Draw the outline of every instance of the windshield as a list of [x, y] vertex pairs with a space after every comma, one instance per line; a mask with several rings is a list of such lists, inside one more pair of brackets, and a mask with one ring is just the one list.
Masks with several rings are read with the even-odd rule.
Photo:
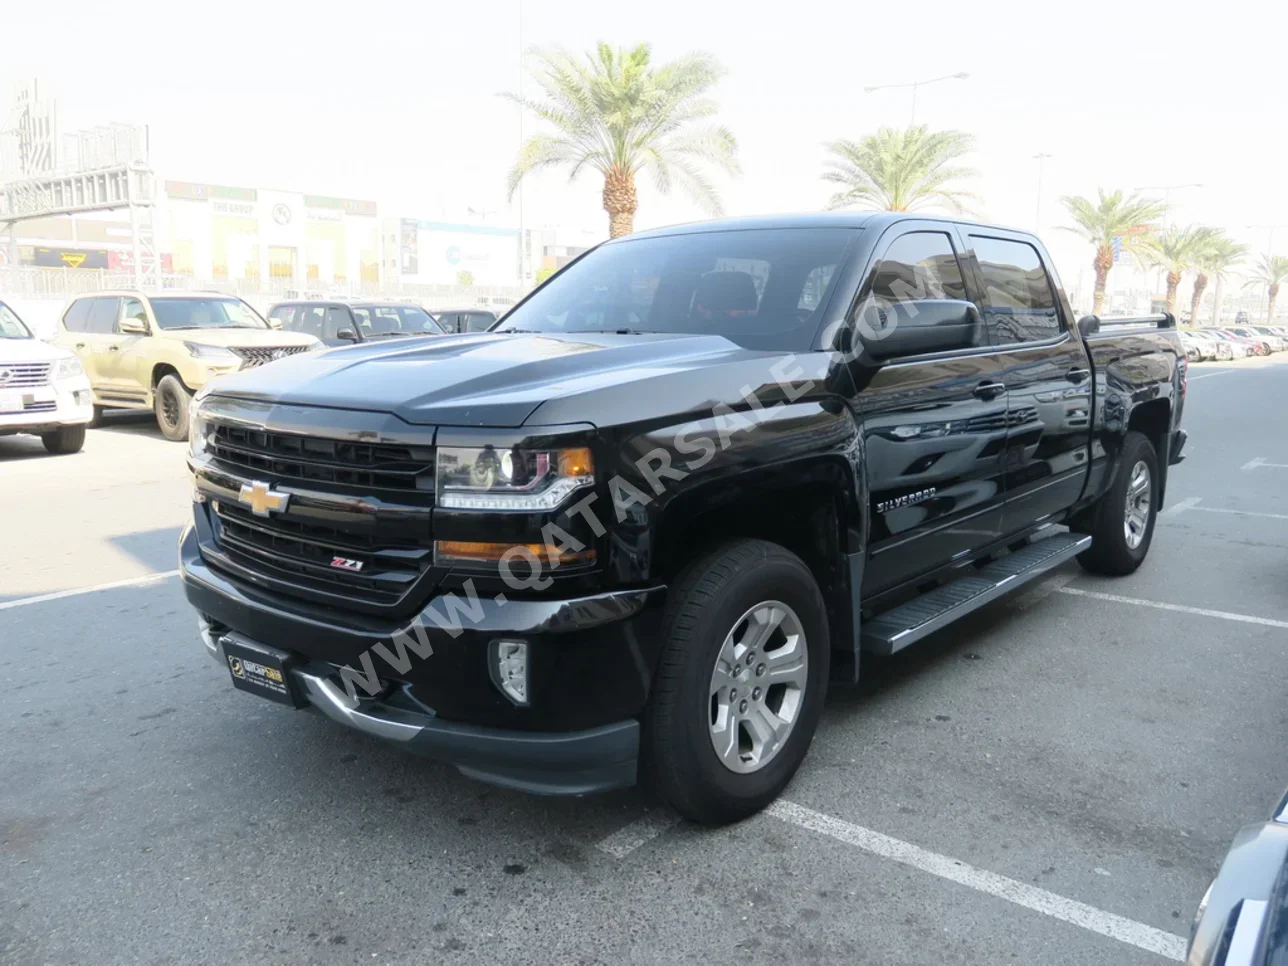
[[744, 347], [766, 349], [809, 349], [837, 276], [859, 232], [853, 229], [805, 228], [719, 231], [640, 238], [603, 246], [576, 261], [508, 314], [494, 332], [519, 331], [562, 333], [617, 331], [721, 335]]
[[157, 298], [152, 301], [152, 307], [158, 326], [164, 330], [207, 328], [269, 328], [268, 324], [246, 303], [236, 298]]
[[369, 306], [353, 305], [352, 310], [362, 330], [363, 338], [432, 334], [444, 334], [445, 330], [424, 310], [417, 306]]
[[0, 338], [11, 339], [31, 339], [32, 335], [20, 318], [4, 303], [0, 303]]

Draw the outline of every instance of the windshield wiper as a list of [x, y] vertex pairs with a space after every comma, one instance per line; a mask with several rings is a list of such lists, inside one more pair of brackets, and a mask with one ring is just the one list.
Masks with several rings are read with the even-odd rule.
[[588, 334], [605, 334], [628, 335], [655, 334], [646, 330], [641, 330], [629, 328], [621, 328], [609, 330], [572, 330], [567, 334], [575, 334], [579, 333]]

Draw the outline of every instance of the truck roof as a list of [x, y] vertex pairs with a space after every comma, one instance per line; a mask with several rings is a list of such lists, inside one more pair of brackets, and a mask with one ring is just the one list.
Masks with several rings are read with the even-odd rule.
[[900, 222], [910, 220], [964, 224], [1030, 234], [1026, 231], [975, 221], [966, 217], [952, 217], [914, 212], [862, 211], [835, 211], [753, 216], [692, 222], [636, 232], [617, 241], [634, 238], [721, 231], [764, 229], [831, 228], [868, 228], [881, 229]]

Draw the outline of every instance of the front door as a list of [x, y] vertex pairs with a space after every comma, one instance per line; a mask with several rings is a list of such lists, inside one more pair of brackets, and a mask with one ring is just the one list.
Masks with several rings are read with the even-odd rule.
[[146, 309], [140, 298], [126, 297], [121, 300], [120, 318], [116, 320], [103, 362], [107, 384], [111, 385], [112, 391], [125, 395], [144, 396], [151, 382], [150, 363], [146, 351], [149, 344], [150, 335], [135, 333], [125, 333], [120, 330], [120, 320], [130, 319], [140, 323], [152, 331]]
[[[1004, 493], [1002, 473], [1007, 431], [1007, 403], [998, 356], [990, 350], [981, 334], [977, 347], [891, 362], [874, 371], [856, 367], [853, 407], [862, 428], [869, 487], [869, 560], [864, 572], [863, 591], [865, 596], [891, 589], [993, 542], [1000, 536]], [[928, 298], [968, 299], [956, 230], [941, 223], [913, 222], [897, 225], [893, 239], [883, 239], [867, 289], [872, 298], [889, 303]]]
[[981, 289], [980, 306], [991, 341], [999, 348], [1009, 403], [1009, 433], [1005, 458], [1006, 507], [1003, 524], [1008, 534], [1062, 513], [1076, 502], [1086, 480], [1091, 427], [1092, 383], [1089, 358], [1081, 337], [1071, 327], [1057, 281], [1043, 253], [1027, 237], [990, 229], [967, 235]]

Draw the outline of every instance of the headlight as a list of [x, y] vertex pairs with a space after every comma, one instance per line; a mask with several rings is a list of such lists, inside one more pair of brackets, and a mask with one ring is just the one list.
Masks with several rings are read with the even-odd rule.
[[54, 375], [55, 380], [61, 380], [84, 376], [84, 369], [79, 359], [72, 357], [60, 360], [56, 367]]
[[240, 364], [242, 358], [227, 348], [184, 341], [184, 346], [193, 357], [221, 364]]
[[437, 452], [436, 474], [439, 505], [445, 508], [487, 510], [546, 511], [556, 509], [576, 490], [594, 484], [592, 456], [588, 448], [577, 448], [543, 451], [500, 449], [489, 446], [480, 448], [440, 447]]
[[203, 417], [201, 400], [205, 397], [199, 393], [192, 402], [189, 409], [189, 454], [195, 458], [202, 458], [209, 452], [210, 446], [208, 435], [211, 431], [211, 424]]

